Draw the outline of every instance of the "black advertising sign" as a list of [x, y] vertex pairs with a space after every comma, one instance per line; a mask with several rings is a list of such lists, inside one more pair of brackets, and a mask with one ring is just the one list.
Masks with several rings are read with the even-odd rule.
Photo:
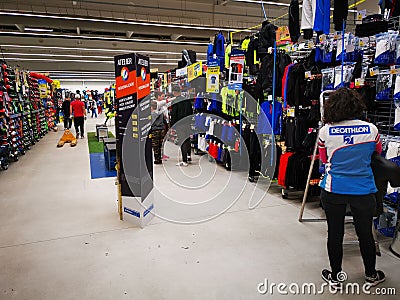
[[[143, 200], [151, 190], [153, 186], [152, 179], [152, 161], [151, 142], [148, 135], [151, 125], [150, 100], [146, 98], [150, 91], [150, 65], [147, 57], [132, 53], [115, 57], [116, 97], [117, 109], [116, 124], [117, 146], [117, 155], [120, 161], [119, 180], [122, 196], [135, 197], [142, 197]], [[150, 147], [145, 146], [150, 143]]]

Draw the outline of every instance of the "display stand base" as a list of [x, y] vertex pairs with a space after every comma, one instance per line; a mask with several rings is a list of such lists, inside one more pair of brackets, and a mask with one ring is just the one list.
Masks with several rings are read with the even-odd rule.
[[144, 200], [142, 203], [142, 197], [128, 197], [124, 196], [122, 197], [123, 211], [123, 220], [130, 223], [136, 227], [144, 228], [154, 217], [154, 196], [152, 191]]

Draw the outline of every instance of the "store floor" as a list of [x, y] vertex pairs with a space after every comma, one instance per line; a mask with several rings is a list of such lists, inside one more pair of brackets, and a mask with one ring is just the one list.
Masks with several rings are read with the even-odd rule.
[[[223, 204], [218, 209], [232, 202], [223, 202], [230, 197], [237, 201], [227, 212], [214, 219], [191, 225], [183, 225], [156, 218], [144, 229], [133, 228], [118, 218], [114, 178], [90, 180], [89, 154], [86, 140], [79, 140], [78, 147], [72, 148], [67, 145], [60, 149], [55, 148], [61, 132], [49, 134], [7, 171], [0, 173], [0, 299], [249, 299], [276, 298], [279, 293], [260, 295], [257, 291], [258, 285], [266, 279], [271, 283], [309, 283], [322, 284], [319, 271], [328, 266], [326, 250], [326, 223], [298, 223], [300, 200], [281, 200], [278, 187], [272, 187], [257, 209], [249, 210], [248, 203], [250, 192], [263, 194], [262, 184], [255, 190], [252, 184], [243, 185], [246, 181], [246, 173], [231, 172], [232, 189], [218, 198]], [[189, 177], [187, 187], [174, 187], [164, 179], [171, 175], [170, 180], [182, 180], [174, 156], [163, 166], [155, 166], [156, 186], [161, 194], [190, 203], [207, 197], [190, 186], [197, 177], [197, 183], [205, 179], [199, 175], [196, 155], [194, 164], [183, 170]], [[382, 257], [378, 258], [378, 267], [385, 271], [388, 279], [381, 287], [395, 287], [400, 294], [400, 262], [388, 250], [389, 240], [381, 238]], [[352, 282], [362, 283], [362, 264], [357, 245], [345, 245], [344, 269]], [[186, 209], [180, 211], [158, 202], [162, 215], [180, 222], [200, 221], [200, 217], [209, 218], [214, 211], [208, 209], [192, 214]], [[218, 195], [230, 173], [210, 162], [202, 161], [202, 165], [213, 178], [209, 188], [209, 195]], [[316, 203], [309, 203], [305, 217], [318, 217], [322, 212]], [[323, 299], [364, 299], [363, 295], [325, 295]], [[354, 230], [349, 224], [345, 240], [354, 240]], [[87, 127], [91, 132], [100, 120], [88, 119]], [[291, 296], [300, 300], [309, 296]], [[320, 294], [314, 299], [322, 299]]]

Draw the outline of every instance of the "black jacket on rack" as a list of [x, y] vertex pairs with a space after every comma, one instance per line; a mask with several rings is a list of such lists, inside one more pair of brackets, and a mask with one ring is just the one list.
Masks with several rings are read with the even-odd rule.
[[276, 41], [276, 27], [268, 21], [263, 21], [262, 26], [260, 33], [260, 38], [259, 53], [265, 54], [268, 53], [268, 48], [272, 47], [273, 48]]
[[371, 167], [373, 172], [376, 186], [378, 190], [376, 194], [377, 206], [377, 210], [375, 215], [378, 216], [383, 212], [383, 198], [386, 193], [388, 184], [389, 181], [392, 187], [400, 187], [400, 167], [397, 166], [397, 164], [386, 159], [375, 152], [372, 157], [371, 163]]
[[260, 41], [259, 36], [259, 32], [255, 35], [250, 37], [250, 40], [247, 51], [245, 54], [246, 61], [246, 65], [249, 67], [249, 71], [251, 75], [255, 75], [259, 72], [259, 68], [258, 64], [255, 64], [255, 59], [258, 58], [258, 49]]
[[334, 26], [336, 31], [342, 31], [343, 29], [343, 21], [347, 21], [348, 11], [348, 0], [335, 0], [334, 3], [333, 20]]
[[290, 2], [289, 11], [289, 31], [291, 40], [293, 43], [297, 43], [301, 34], [300, 33], [300, 28], [299, 7], [299, 1], [297, 0], [293, 0]]
[[[269, 94], [272, 94], [273, 84], [274, 57], [273, 54], [267, 54], [263, 60], [259, 78], [262, 86], [262, 89]], [[282, 79], [286, 66], [290, 64], [291, 60], [290, 56], [285, 53], [278, 50], [276, 57], [276, 66], [275, 95], [277, 97], [282, 97]]]

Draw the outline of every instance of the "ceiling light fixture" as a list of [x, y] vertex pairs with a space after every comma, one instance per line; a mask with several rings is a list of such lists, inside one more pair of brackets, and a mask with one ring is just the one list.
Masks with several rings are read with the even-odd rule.
[[[107, 19], [87, 18], [67, 16], [58, 15], [40, 14], [26, 13], [2, 11], [0, 15], [13, 16], [32, 17], [50, 19], [72, 20], [77, 21], [85, 21], [105, 23], [120, 24], [128, 25], [151, 26], [158, 27], [175, 28], [182, 29], [199, 30], [203, 30], [220, 31], [218, 30], [227, 31], [231, 31], [242, 30], [242, 28], [222, 28], [203, 26], [189, 25], [185, 25], [165, 23], [153, 23], [147, 22], [116, 19]], [[238, 1], [247, 2], [244, 0], [235, 0]], [[247, 0], [249, 2], [255, 2]], [[290, 6], [288, 4], [284, 6]]]
[[[4, 56], [5, 60], [16, 61], [36, 61], [55, 62], [65, 62], [94, 63], [99, 63], [114, 64], [114, 61], [110, 61], [92, 60], [88, 60], [70, 59], [72, 60], [64, 59], [55, 59], [35, 58], [21, 58], [9, 57], [5, 57]], [[176, 62], [156, 62], [155, 65], [176, 65]]]
[[[291, 5], [288, 3], [283, 3], [268, 1], [262, 1], [263, 3], [267, 5], [284, 6], [288, 7]], [[249, 0], [233, 0], [234, 2], [238, 2], [251, 3], [260, 5], [261, 3], [261, 1]]]
[[[84, 58], [82, 59], [88, 58], [92, 58], [109, 59], [112, 57], [108, 56], [100, 56], [84, 55], [80, 55], [60, 54], [54, 54], [34, 53], [16, 53], [4, 52], [4, 55], [24, 56], [32, 56], [47, 57], [51, 56], [56, 57], [61, 57], [80, 58]], [[156, 60], [165, 61], [174, 61], [176, 62], [182, 59], [174, 58], [150, 58], [151, 61], [158, 61]]]
[[0, 34], [4, 34], [15, 35], [48, 37], [57, 38], [85, 39], [92, 40], [118, 41], [129, 42], [151, 43], [166, 44], [177, 44], [188, 45], [205, 46], [209, 44], [208, 42], [173, 41], [169, 40], [165, 40], [143, 39], [132, 39], [113, 37], [94, 36], [80, 35], [59, 34], [45, 33], [38, 33], [34, 32], [28, 33], [23, 32], [7, 31], [0, 31]]
[[27, 27], [23, 28], [25, 29], [25, 31], [41, 32], [53, 32], [53, 29], [39, 28], [32, 28]]
[[[26, 45], [18, 45], [6, 44], [2, 44], [3, 49], [4, 48], [17, 48], [40, 49], [52, 49], [56, 50], [77, 51], [82, 51], [105, 52], [110, 52], [127, 53], [132, 50], [110, 49], [99, 48], [97, 49], [91, 48], [69, 47], [48, 46]], [[182, 52], [158, 51], [137, 50], [133, 52], [144, 54], [167, 55], [182, 55]], [[208, 54], [202, 53], [197, 53], [197, 56], [205, 56]]]

